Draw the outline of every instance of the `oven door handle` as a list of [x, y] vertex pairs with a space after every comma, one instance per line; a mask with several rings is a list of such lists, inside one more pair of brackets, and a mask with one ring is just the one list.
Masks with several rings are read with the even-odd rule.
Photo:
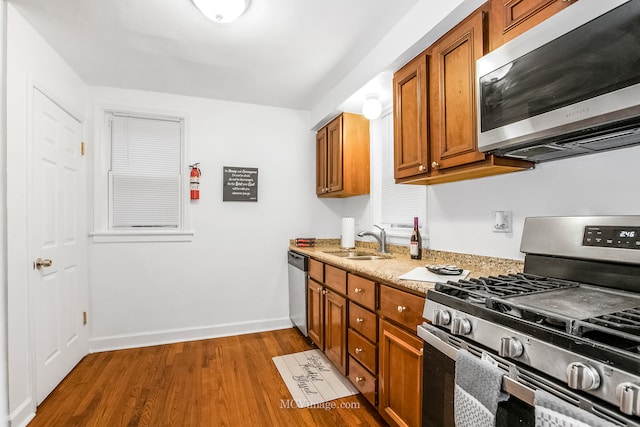
[[[533, 389], [505, 375], [504, 374], [502, 381], [502, 390], [507, 393], [515, 397], [529, 405], [534, 407], [534, 401], [535, 393]], [[426, 342], [451, 359], [456, 361], [458, 349], [443, 341], [435, 335], [425, 328], [420, 325], [418, 327], [418, 335]]]

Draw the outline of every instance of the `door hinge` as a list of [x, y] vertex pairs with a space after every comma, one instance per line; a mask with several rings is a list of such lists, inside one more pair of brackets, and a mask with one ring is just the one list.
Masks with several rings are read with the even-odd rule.
[[83, 325], [86, 325], [87, 323], [87, 312], [85, 311], [83, 311]]
[[81, 142], [81, 155], [84, 156], [85, 154], [85, 143], [83, 142]]

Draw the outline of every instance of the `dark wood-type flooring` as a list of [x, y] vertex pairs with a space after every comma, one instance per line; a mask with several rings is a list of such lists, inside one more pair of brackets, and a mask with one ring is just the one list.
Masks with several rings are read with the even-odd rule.
[[297, 409], [271, 358], [312, 348], [294, 328], [276, 331], [142, 348], [105, 352], [87, 355], [39, 407], [29, 427], [50, 426], [95, 426], [104, 427], [131, 426], [242, 426], [382, 426], [386, 425], [371, 405], [360, 394], [333, 401], [337, 407]]

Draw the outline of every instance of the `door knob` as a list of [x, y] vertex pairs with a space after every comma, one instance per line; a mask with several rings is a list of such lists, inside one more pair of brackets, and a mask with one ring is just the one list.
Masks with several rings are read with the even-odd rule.
[[52, 260], [48, 259], [37, 258], [34, 262], [34, 269], [40, 269], [44, 267], [50, 267], [52, 264]]

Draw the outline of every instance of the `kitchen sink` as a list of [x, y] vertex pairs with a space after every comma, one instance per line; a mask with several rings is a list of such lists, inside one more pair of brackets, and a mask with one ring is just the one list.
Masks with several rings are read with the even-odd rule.
[[351, 260], [369, 260], [392, 259], [391, 255], [372, 252], [362, 251], [355, 251], [357, 250], [349, 251], [344, 250], [342, 251], [324, 251], [324, 253], [335, 256]]

